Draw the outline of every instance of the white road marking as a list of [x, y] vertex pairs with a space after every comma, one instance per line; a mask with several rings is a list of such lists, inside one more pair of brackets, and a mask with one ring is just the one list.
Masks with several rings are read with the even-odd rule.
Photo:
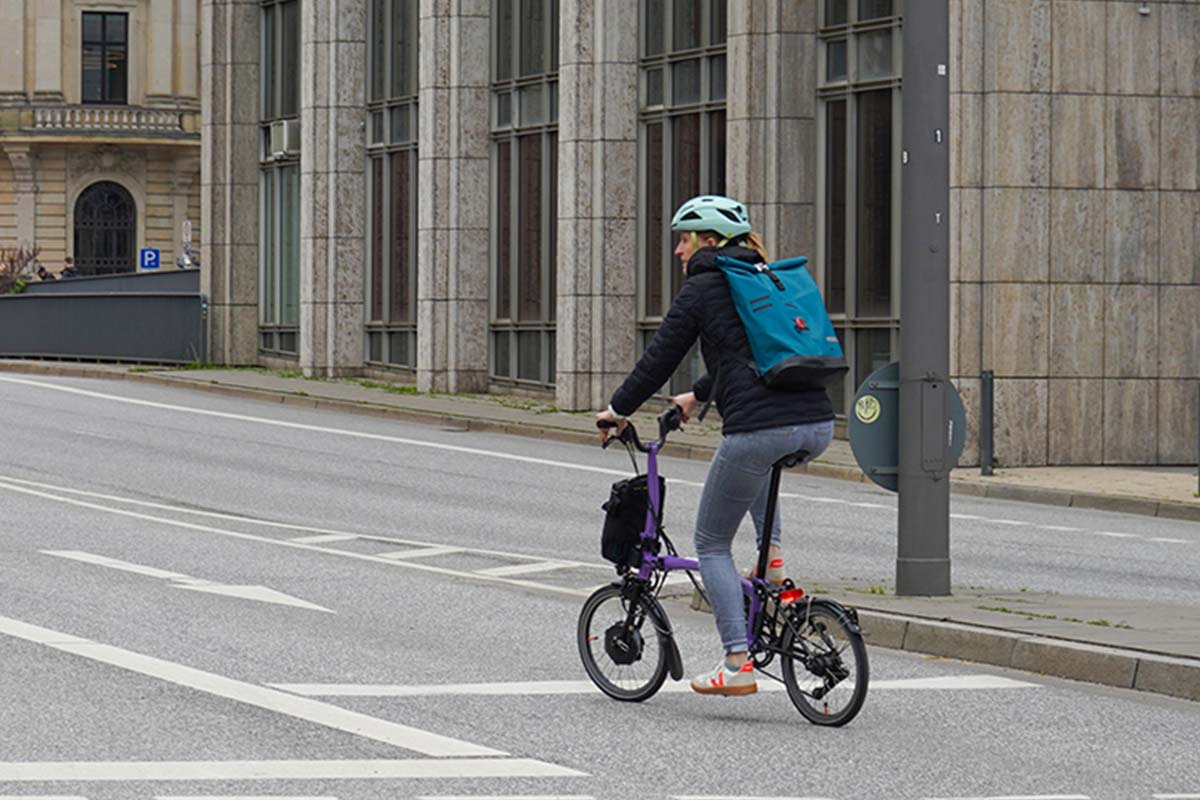
[[[298, 544], [316, 544], [355, 539], [405, 545], [418, 549], [447, 547], [438, 543], [369, 534], [310, 527], [225, 513], [204, 511], [181, 506], [143, 501], [132, 498], [68, 488], [9, 476], [0, 475], [0, 481], [45, 490], [52, 493], [62, 493], [115, 502], [145, 508], [150, 508], [211, 518], [235, 521], [240, 523], [293, 530], [303, 530], [323, 534], [319, 536], [289, 538], [288, 541]], [[455, 548], [463, 552], [500, 557], [530, 559], [536, 557], [495, 550], [479, 548]], [[555, 558], [555, 562], [577, 567], [611, 570], [611, 565], [572, 561]], [[409, 553], [413, 550], [397, 551], [397, 553]]]
[[87, 798], [80, 796], [50, 795], [0, 795], [0, 800], [87, 800]]
[[289, 796], [267, 795], [222, 795], [218, 796], [208, 795], [190, 795], [186, 796], [170, 795], [156, 795], [154, 800], [338, 800], [338, 798], [330, 796]]
[[128, 572], [175, 581], [173, 588], [209, 593], [260, 602], [264, 602], [330, 613], [336, 612], [263, 586], [251, 585], [230, 585], [194, 578], [180, 574], [80, 551], [52, 551], [44, 550], [40, 553]]
[[[441, 758], [459, 756], [505, 756], [504, 752], [407, 726], [383, 720], [328, 704], [229, 678], [190, 667], [0, 616], [0, 634], [47, 646], [53, 649], [216, 696], [427, 755]], [[10, 765], [0, 766], [0, 774], [11, 780]]]
[[1105, 531], [1092, 531], [1093, 534], [1103, 536], [1115, 538], [1142, 538], [1133, 534]]
[[590, 795], [419, 795], [416, 800], [595, 800], [594, 796]]
[[1155, 794], [1151, 796], [1155, 800], [1200, 800], [1200, 793], [1195, 793], [1191, 794]]
[[1048, 530], [1066, 532], [1082, 532], [1083, 529], [1071, 526], [1053, 525], [1046, 525], [1044, 524], [1037, 526], [1043, 529]]
[[[409, 445], [417, 447], [482, 456], [518, 462], [609, 475], [627, 477], [627, 471], [482, 449], [360, 431], [320, 426], [144, 400], [20, 378], [0, 377], [0, 381], [134, 405], [286, 428]], [[780, 491], [780, 497], [811, 502], [833, 502], [853, 506], [894, 510], [896, 506], [827, 498], [820, 498]], [[1035, 523], [978, 517], [982, 522], [1016, 526], [1031, 526]], [[667, 478], [668, 484], [702, 488], [703, 482]], [[962, 519], [972, 519], [973, 515], [950, 515]], [[1124, 534], [1130, 538], [1141, 538], [1130, 534]]]
[[926, 800], [1090, 800], [1090, 796], [1084, 795], [1007, 795], [1003, 796], [973, 797], [931, 798], [926, 798]]
[[[592, 694], [600, 691], [589, 681], [576, 681], [572, 680], [493, 683], [417, 685], [405, 684], [301, 684], [271, 683], [271, 687], [303, 696], [378, 697], [476, 696], [527, 696]], [[982, 675], [971, 675], [871, 681], [869, 688], [871, 692], [883, 690], [908, 690], [912, 691], [1024, 689], [1041, 688], [1040, 684], [1025, 682], [1003, 677]], [[668, 693], [690, 693], [690, 686], [685, 682], [665, 683], [661, 691]], [[783, 691], [785, 687], [773, 681], [759, 681], [759, 691]]]
[[454, 570], [419, 563], [383, 558], [377, 556], [277, 539], [207, 526], [119, 509], [57, 495], [7, 483], [0, 477], [0, 489], [41, 497], [52, 501], [182, 528], [267, 544], [328, 554], [351, 559], [390, 565], [437, 574], [487, 581], [575, 596], [585, 597], [591, 594], [591, 590], [582, 590], [545, 584], [514, 578], [477, 575], [471, 572]]
[[[1148, 540], [1150, 541], [1168, 543], [1175, 543], [1186, 544], [1191, 543], [1187, 540], [1167, 537], [1153, 537]], [[1200, 798], [1200, 794], [1193, 797]]]
[[377, 554], [381, 558], [395, 560], [432, 557], [463, 552], [463, 548], [444, 546], [433, 546], [425, 548], [396, 551]]
[[290, 541], [301, 543], [312, 544], [328, 543], [355, 539], [359, 537], [355, 534], [341, 533], [325, 534], [292, 538]]
[[263, 761], [95, 762], [16, 762], [0, 763], [0, 773], [6, 782], [77, 781], [161, 781], [228, 780], [444, 779], [450, 778], [515, 777], [585, 777], [587, 773], [531, 759], [464, 758], [454, 759]]
[[673, 795], [674, 800], [831, 800], [830, 798], [808, 797], [792, 797], [732, 795]]
[[499, 576], [525, 574], [557, 570], [571, 566], [563, 562], [545, 561], [532, 563], [518, 564], [477, 570], [475, 574]]

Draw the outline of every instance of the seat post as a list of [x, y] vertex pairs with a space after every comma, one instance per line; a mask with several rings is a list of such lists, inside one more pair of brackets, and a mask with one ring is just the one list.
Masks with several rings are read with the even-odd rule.
[[764, 521], [764, 527], [758, 562], [756, 575], [764, 580], [769, 561], [769, 550], [771, 543], [771, 536], [774, 522], [777, 511], [777, 504], [783, 466], [780, 461], [773, 465], [770, 480], [769, 493]]

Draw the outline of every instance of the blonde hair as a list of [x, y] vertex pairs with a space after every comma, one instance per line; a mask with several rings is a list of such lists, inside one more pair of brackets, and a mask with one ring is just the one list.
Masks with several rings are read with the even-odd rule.
[[762, 260], [763, 264], [769, 262], [769, 258], [764, 244], [759, 236], [756, 232], [751, 231], [744, 236], [743, 245], [755, 251]]
[[764, 264], [770, 261], [768, 254], [760, 236], [755, 232], [751, 231], [732, 241], [713, 231], [693, 232], [690, 235], [693, 247], [698, 249], [701, 238], [710, 238], [716, 240], [719, 246], [735, 243], [748, 248], [756, 252]]

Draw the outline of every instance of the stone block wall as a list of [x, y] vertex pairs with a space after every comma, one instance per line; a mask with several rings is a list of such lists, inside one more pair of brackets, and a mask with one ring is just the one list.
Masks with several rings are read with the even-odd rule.
[[[984, 368], [996, 372], [995, 452], [1000, 465], [1194, 463], [1200, 358], [1200, 65], [1200, 2], [1151, 2], [1148, 16], [1127, 0], [952, 0], [952, 217], [955, 228], [951, 254], [952, 320], [951, 372], [963, 390], [969, 415], [978, 414], [977, 377]], [[973, 445], [965, 455], [978, 461]]]

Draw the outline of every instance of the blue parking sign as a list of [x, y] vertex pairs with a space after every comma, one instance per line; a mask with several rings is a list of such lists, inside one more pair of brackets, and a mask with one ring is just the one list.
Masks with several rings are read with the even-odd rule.
[[144, 248], [140, 250], [140, 267], [144, 270], [155, 270], [159, 268], [161, 259], [160, 249]]

